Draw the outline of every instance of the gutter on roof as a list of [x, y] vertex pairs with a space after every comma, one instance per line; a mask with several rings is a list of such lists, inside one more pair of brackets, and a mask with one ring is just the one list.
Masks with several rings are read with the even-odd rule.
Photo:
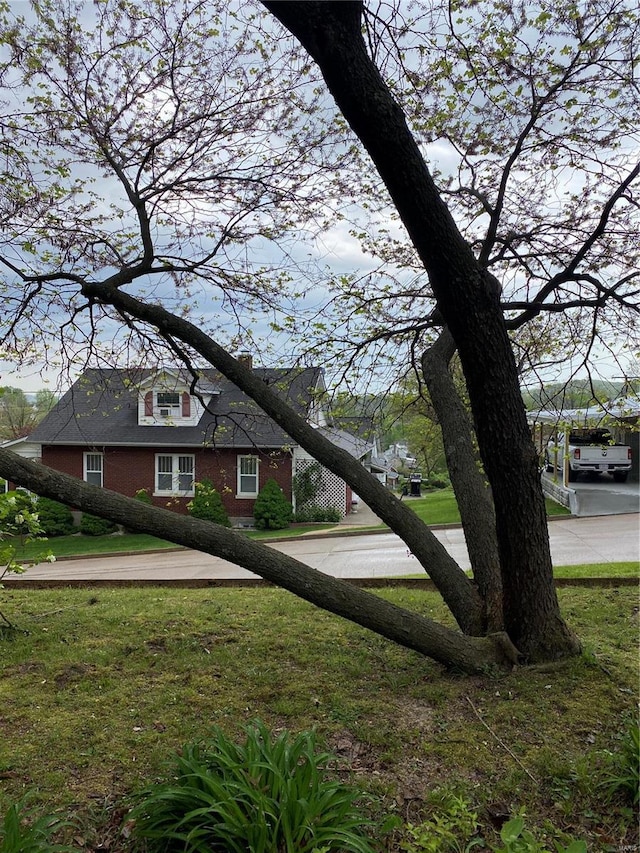
[[132, 443], [130, 442], [110, 442], [99, 440], [92, 441], [88, 440], [83, 442], [71, 441], [46, 441], [32, 442], [35, 444], [40, 444], [45, 447], [65, 446], [88, 447], [120, 447], [143, 448], [163, 448], [170, 447], [174, 448], [209, 449], [215, 450], [220, 449], [249, 448], [264, 450], [282, 450], [285, 445], [259, 445], [254, 443], [240, 444], [217, 445], [208, 443], [192, 444], [177, 443], [169, 441], [151, 443], [147, 442]]

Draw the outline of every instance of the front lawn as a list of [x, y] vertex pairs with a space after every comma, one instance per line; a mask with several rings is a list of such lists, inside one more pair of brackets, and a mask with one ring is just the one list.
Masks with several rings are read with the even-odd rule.
[[[116, 533], [99, 536], [89, 536], [78, 533], [70, 535], [51, 538], [45, 541], [22, 544], [17, 540], [11, 540], [17, 549], [16, 561], [21, 562], [28, 562], [50, 550], [57, 559], [75, 556], [88, 556], [181, 548], [174, 543], [157, 538], [147, 534], [125, 533]], [[331, 529], [336, 525], [331, 524], [296, 525], [284, 530], [273, 531], [239, 530], [252, 539], [265, 539], [284, 538], [302, 535], [312, 531]]]
[[[419, 498], [403, 498], [422, 520], [431, 525], [454, 523], [460, 523], [460, 517], [455, 497], [452, 489], [444, 489], [431, 492]], [[570, 515], [569, 510], [546, 497], [546, 504], [547, 516]]]
[[16, 560], [20, 562], [35, 559], [44, 552], [51, 551], [57, 559], [73, 556], [90, 556], [111, 553], [119, 553], [176, 548], [176, 544], [145, 534], [126, 533], [122, 534], [117, 533], [98, 536], [89, 536], [78, 533], [70, 535], [54, 537], [44, 541], [29, 542], [23, 545], [16, 540], [11, 541], [17, 549]]
[[[314, 729], [336, 758], [329, 771], [364, 790], [363, 806], [373, 822], [370, 834], [379, 852], [466, 850], [471, 834], [485, 839], [479, 853], [498, 843], [496, 816], [525, 811], [527, 827], [546, 850], [555, 850], [553, 839], [584, 838], [590, 851], [633, 850], [638, 843], [636, 813], [622, 792], [610, 794], [606, 779], [619, 768], [623, 739], [637, 709], [637, 598], [636, 589], [560, 589], [559, 595], [564, 614], [585, 644], [583, 655], [563, 662], [464, 677], [277, 589], [176, 589], [172, 588], [1, 590], [0, 608], [23, 632], [0, 638], [0, 719], [0, 819], [8, 807], [28, 794], [39, 815], [58, 809], [75, 822], [66, 837], [78, 853], [101, 850], [125, 853], [130, 849], [127, 830], [120, 832], [133, 792], [165, 771], [166, 760], [184, 743], [207, 737], [215, 725], [236, 739], [246, 723], [259, 717], [273, 731]], [[439, 595], [421, 590], [387, 589], [376, 593], [395, 603], [451, 623]], [[431, 838], [434, 821], [453, 828], [456, 846], [410, 846], [410, 824]]]

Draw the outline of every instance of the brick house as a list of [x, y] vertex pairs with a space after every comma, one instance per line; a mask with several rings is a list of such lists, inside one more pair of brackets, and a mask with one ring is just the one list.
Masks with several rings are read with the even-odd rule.
[[[239, 389], [215, 370], [204, 370], [194, 386], [191, 376], [179, 368], [139, 369], [87, 369], [28, 438], [30, 447], [39, 446], [42, 463], [96, 485], [130, 496], [145, 488], [155, 504], [184, 513], [194, 493], [194, 484], [207, 476], [219, 491], [230, 519], [237, 525], [251, 524], [256, 496], [269, 478], [275, 479], [288, 499], [294, 502], [292, 476], [317, 463]], [[324, 388], [323, 372], [320, 368], [252, 369], [315, 427], [363, 461], [371, 451], [368, 443], [330, 425], [326, 410], [318, 400]], [[316, 501], [322, 505], [336, 507], [344, 515], [351, 511], [352, 497], [349, 487], [331, 472], [322, 469], [323, 488]]]

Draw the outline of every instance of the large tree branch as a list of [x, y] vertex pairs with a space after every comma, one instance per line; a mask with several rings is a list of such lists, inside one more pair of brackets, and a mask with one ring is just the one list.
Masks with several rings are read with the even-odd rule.
[[461, 517], [468, 551], [474, 575], [484, 602], [488, 630], [500, 630], [503, 625], [501, 581], [493, 499], [478, 457], [471, 416], [456, 387], [449, 368], [456, 348], [450, 332], [445, 326], [437, 340], [422, 354], [421, 363], [423, 374], [441, 429], [448, 469]]
[[417, 515], [400, 501], [347, 452], [337, 447], [312, 427], [272, 389], [253, 372], [233, 357], [197, 326], [157, 305], [142, 302], [127, 294], [118, 286], [86, 283], [82, 289], [85, 296], [107, 305], [111, 305], [130, 317], [151, 324], [165, 337], [169, 336], [181, 341], [196, 351], [250, 397], [289, 435], [326, 467], [347, 482], [386, 524], [403, 539], [432, 579], [463, 630], [471, 634], [482, 634], [481, 603], [476, 587]]
[[[508, 307], [515, 308], [524, 308], [524, 312], [512, 321], [512, 328], [519, 327], [533, 318], [543, 310], [556, 310], [544, 301], [563, 284], [581, 279], [577, 271], [579, 266], [585, 259], [590, 251], [604, 234], [615, 205], [626, 195], [634, 182], [640, 174], [640, 162], [634, 167], [620, 183], [604, 204], [598, 221], [589, 235], [584, 241], [564, 268], [555, 275], [537, 292], [533, 298], [523, 305], [516, 303]], [[585, 300], [575, 300], [579, 305], [595, 307], [593, 301]], [[564, 304], [560, 310], [564, 310]]]

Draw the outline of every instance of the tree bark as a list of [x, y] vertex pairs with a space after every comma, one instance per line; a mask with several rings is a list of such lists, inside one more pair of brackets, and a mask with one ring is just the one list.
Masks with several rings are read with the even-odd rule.
[[458, 668], [466, 672], [480, 672], [488, 665], [510, 666], [517, 662], [517, 653], [505, 633], [484, 638], [470, 637], [392, 604], [379, 597], [313, 569], [298, 561], [214, 523], [179, 515], [170, 511], [150, 506], [112, 491], [95, 487], [0, 448], [0, 475], [41, 495], [55, 499], [137, 530], [226, 559], [251, 571], [313, 604], [371, 630], [403, 646], [425, 655], [447, 666]]
[[521, 398], [516, 367], [494, 278], [482, 269], [457, 227], [430, 174], [402, 113], [366, 50], [361, 30], [363, 3], [265, 0], [264, 4], [302, 44], [316, 62], [340, 110], [372, 158], [430, 278], [439, 309], [457, 345], [468, 388], [480, 452], [493, 493], [502, 579], [505, 626], [515, 644], [532, 660], [547, 660], [579, 652], [579, 641], [562, 620], [554, 586], [545, 509], [535, 449], [531, 440]]
[[499, 552], [496, 535], [495, 514], [491, 490], [484, 473], [474, 440], [473, 424], [468, 409], [458, 393], [450, 369], [450, 362], [456, 350], [455, 342], [445, 326], [437, 339], [422, 355], [422, 370], [432, 403], [439, 419], [449, 474], [459, 510], [474, 578], [484, 603], [487, 632], [503, 630], [502, 595]]

